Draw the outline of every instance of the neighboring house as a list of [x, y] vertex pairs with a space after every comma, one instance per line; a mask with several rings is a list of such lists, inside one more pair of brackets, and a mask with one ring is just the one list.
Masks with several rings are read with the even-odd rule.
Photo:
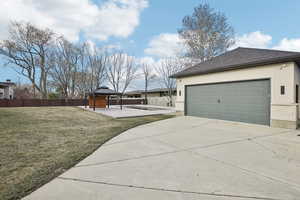
[[[158, 88], [154, 89], [151, 89], [147, 91], [147, 97], [161, 97], [168, 96], [168, 89], [166, 88]], [[176, 96], [176, 89], [175, 87], [172, 91], [172, 96]], [[142, 94], [142, 98], [146, 97], [145, 96], [145, 92], [143, 90]]]
[[[152, 89], [148, 90], [147, 95], [148, 104], [151, 105], [162, 106], [175, 106], [176, 94], [176, 89], [175, 87], [172, 91], [172, 98], [170, 102], [170, 98], [168, 95], [168, 89], [164, 88], [155, 88], [157, 89]], [[135, 91], [131, 91], [124, 94], [124, 98], [141, 98], [145, 99], [145, 91], [143, 90], [139, 90]], [[172, 101], [172, 105], [171, 104]]]
[[170, 77], [177, 78], [177, 88], [178, 92], [176, 104], [177, 109], [184, 111], [185, 115], [193, 116], [260, 124], [293, 129], [297, 128], [298, 123], [299, 97], [300, 72], [299, 68], [300, 64], [300, 53], [283, 51], [249, 48], [238, 48], [184, 70]]
[[[147, 97], [161, 97], [168, 96], [168, 89], [164, 88], [158, 88], [154, 89], [151, 89], [147, 91]], [[125, 97], [130, 98], [145, 98], [145, 91], [143, 90], [136, 90], [138, 91], [134, 91], [126, 92], [124, 95]], [[175, 87], [172, 91], [172, 95], [175, 96], [176, 96], [176, 89]]]
[[14, 97], [14, 91], [15, 83], [11, 82], [8, 78], [8, 80], [5, 81], [7, 82], [0, 82], [0, 99], [13, 99]]
[[127, 92], [122, 96], [125, 98], [141, 98], [142, 90], [135, 90], [137, 91], [131, 91]]

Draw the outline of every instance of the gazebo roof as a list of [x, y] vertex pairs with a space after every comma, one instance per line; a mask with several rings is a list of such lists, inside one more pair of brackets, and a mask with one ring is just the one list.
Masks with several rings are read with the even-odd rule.
[[119, 95], [122, 93], [116, 92], [115, 91], [108, 88], [108, 87], [103, 86], [101, 87], [100, 87], [93, 91], [91, 94], [100, 95]]

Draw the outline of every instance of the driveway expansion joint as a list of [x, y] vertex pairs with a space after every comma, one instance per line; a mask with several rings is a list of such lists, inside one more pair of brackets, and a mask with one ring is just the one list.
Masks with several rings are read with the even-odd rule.
[[288, 182], [288, 181], [266, 175], [250, 169], [244, 168], [235, 164], [221, 160], [217, 159], [207, 155], [199, 153], [200, 152], [189, 151], [189, 152], [194, 154], [203, 157], [219, 162], [225, 165], [227, 165], [241, 170], [248, 173], [249, 174], [256, 175], [256, 176], [265, 178], [275, 182], [278, 182], [282, 184], [285, 184], [298, 190], [299, 192], [300, 190], [300, 185], [293, 183]]
[[[119, 198], [124, 199], [138, 199], [144, 196], [150, 199], [154, 196], [158, 199], [182, 199], [186, 198], [201, 199], [264, 200], [288, 200], [297, 199], [300, 195], [300, 183], [297, 178], [300, 174], [298, 169], [300, 162], [300, 155], [298, 149], [299, 140], [291, 130], [270, 128], [257, 126], [234, 124], [219, 122], [189, 117], [177, 120], [176, 118], [165, 120], [158, 124], [148, 125], [123, 132], [125, 135], [102, 145], [100, 149], [94, 152], [94, 155], [83, 160], [75, 166], [38, 190], [29, 195], [28, 199], [43, 199], [47, 200], [54, 199], [95, 199], [99, 197], [105, 199]], [[296, 162], [288, 163], [287, 157], [293, 157]], [[277, 157], [275, 153], [282, 154], [281, 158]]]
[[284, 199], [280, 199], [268, 197], [250, 196], [245, 195], [241, 195], [229, 194], [213, 192], [205, 192], [191, 191], [185, 190], [171, 189], [156, 187], [141, 186], [125, 184], [114, 183], [101, 181], [94, 181], [81, 179], [73, 178], [62, 177], [58, 177], [57, 179], [69, 181], [80, 182], [93, 184], [110, 185], [108, 186], [123, 187], [139, 189], [156, 191], [167, 192], [172, 192], [186, 194], [192, 194], [206, 196], [226, 197], [231, 198], [247, 199], [264, 200], [282, 200]]
[[[123, 143], [133, 142], [135, 141], [151, 138], [153, 138], [165, 135], [176, 134], [176, 131], [174, 134], [174, 131], [168, 131], [164, 133], [155, 134], [148, 136], [138, 137], [130, 139], [126, 139], [118, 141], [105, 144], [101, 145], [104, 147], [113, 145]], [[205, 125], [210, 123], [212, 122], [205, 122], [207, 123], [198, 124], [200, 125], [195, 125], [189, 128], [191, 131], [191, 129], [195, 129], [203, 125]], [[126, 132], [125, 130], [124, 134]], [[142, 126], [144, 126], [143, 124]]]
[[[254, 170], [248, 169], [237, 165], [230, 162], [228, 162], [214, 158], [205, 154], [202, 154], [198, 152], [193, 151], [193, 149], [189, 149], [191, 150], [185, 150], [185, 152], [191, 153], [208, 159], [213, 160], [220, 163], [224, 165], [227, 165], [236, 168], [245, 172], [248, 174], [254, 175], [259, 177], [263, 177], [272, 181], [282, 183], [280, 184], [285, 184], [296, 189], [300, 191], [300, 185], [299, 185], [295, 183], [291, 183], [285, 180], [280, 180], [282, 179], [272, 177], [258, 172]], [[175, 148], [179, 150], [180, 149], [178, 146], [161, 141], [162, 142], [166, 145]], [[247, 140], [252, 142], [255, 144], [257, 144], [254, 140], [253, 138], [248, 138], [243, 141], [247, 141]], [[283, 134], [284, 133], [279, 133], [275, 135]], [[274, 153], [272, 150], [268, 149], [266, 150], [271, 151]]]
[[[260, 138], [271, 137], [271, 136], [280, 135], [286, 133], [286, 130], [285, 132], [281, 132], [277, 134], [272, 134], [260, 136], [256, 136], [251, 138], [242, 138], [234, 140], [227, 141], [213, 144], [197, 146], [186, 148], [180, 148], [176, 146], [174, 146], [172, 146], [178, 149], [176, 150], [163, 152], [161, 153], [149, 154], [141, 156], [132, 157], [128, 158], [115, 160], [109, 161], [100, 162], [88, 164], [78, 165], [73, 168], [84, 167], [85, 167], [101, 165], [115, 163], [133, 160], [143, 159], [145, 158], [161, 156], [166, 155], [183, 152], [190, 151], [188, 150], [204, 149], [212, 147], [235, 143], [249, 141], [247, 140], [252, 140]], [[164, 144], [171, 146], [173, 145], [171, 145], [165, 142], [162, 143], [166, 143]], [[161, 140], [158, 141], [162, 142]]]

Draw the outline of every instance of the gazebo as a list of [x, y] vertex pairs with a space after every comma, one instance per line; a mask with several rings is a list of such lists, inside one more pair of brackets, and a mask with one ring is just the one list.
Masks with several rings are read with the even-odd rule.
[[105, 86], [102, 86], [93, 91], [94, 92], [89, 93], [89, 100], [88, 98], [89, 107], [94, 109], [95, 111], [95, 108], [104, 108], [108, 107], [108, 109], [110, 104], [109, 102], [110, 96], [114, 95], [115, 96], [119, 96], [120, 98], [120, 107], [122, 110], [122, 94], [113, 90], [112, 90]]

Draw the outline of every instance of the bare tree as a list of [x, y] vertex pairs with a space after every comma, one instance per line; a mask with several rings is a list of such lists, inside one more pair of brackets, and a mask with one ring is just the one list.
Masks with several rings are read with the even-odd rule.
[[78, 67], [78, 71], [76, 75], [76, 88], [78, 92], [79, 96], [83, 97], [85, 96], [87, 92], [91, 92], [94, 88], [95, 90], [94, 83], [94, 79], [89, 66], [88, 51], [88, 47], [86, 43], [85, 43], [80, 46], [79, 51], [80, 56], [79, 57]]
[[92, 92], [95, 89], [101, 86], [106, 81], [107, 77], [106, 69], [109, 61], [109, 56], [105, 50], [97, 48], [93, 49], [92, 49], [90, 45], [86, 43], [84, 43], [80, 48], [80, 57], [78, 65], [78, 71], [76, 74], [76, 87], [79, 95], [82, 97], [88, 92]]
[[110, 56], [107, 67], [107, 75], [108, 81], [112, 86], [116, 92], [120, 92], [123, 94], [134, 79], [136, 78], [137, 74], [137, 69], [134, 58], [133, 57], [121, 52], [119, 52]]
[[96, 88], [100, 87], [104, 82], [107, 79], [106, 68], [109, 58], [109, 57], [105, 50], [104, 52], [103, 50], [95, 49], [94, 52], [89, 52], [88, 55], [88, 63], [91, 70], [92, 76], [93, 81]]
[[17, 67], [16, 71], [30, 80], [35, 90], [36, 89], [41, 93], [43, 98], [47, 98], [47, 83], [48, 73], [51, 67], [47, 63], [47, 54], [51, 45], [54, 35], [52, 31], [48, 29], [40, 29], [34, 26], [29, 23], [25, 23], [13, 22], [10, 27], [8, 40], [1, 41], [0, 48], [0, 53], [6, 57], [8, 64], [12, 64]]
[[185, 16], [183, 20], [183, 27], [178, 31], [180, 35], [184, 40], [186, 44], [188, 52], [187, 56], [197, 60], [197, 62], [201, 62], [211, 58], [220, 54], [226, 51], [230, 46], [234, 44], [234, 31], [232, 27], [228, 24], [227, 19], [225, 15], [219, 12], [215, 12], [208, 4], [201, 4], [195, 8], [193, 14], [190, 16]]
[[184, 65], [184, 62], [178, 58], [165, 58], [167, 59], [162, 59], [162, 60], [158, 66], [156, 67], [156, 71], [158, 75], [160, 82], [162, 86], [163, 87], [167, 89], [167, 95], [169, 99], [169, 105], [172, 106], [174, 102], [172, 102], [172, 100], [173, 92], [176, 87], [176, 80], [172, 78], [169, 77], [183, 69]]
[[142, 71], [144, 79], [145, 85], [144, 89], [145, 93], [145, 99], [147, 105], [148, 103], [148, 99], [147, 97], [149, 84], [152, 83], [150, 82], [156, 78], [156, 76], [153, 72], [151, 66], [149, 64], [143, 63], [142, 66], [142, 70], [144, 71]]
[[65, 98], [74, 97], [75, 95], [75, 91], [76, 81], [78, 69], [78, 64], [80, 57], [80, 55], [79, 48], [74, 45], [66, 40], [65, 38], [61, 37], [57, 39], [55, 47], [54, 47], [50, 58], [49, 59], [49, 63], [52, 67], [50, 71], [50, 74], [54, 82], [55, 82]]
[[0, 41], [0, 54], [7, 58], [7, 64], [14, 64], [16, 71], [29, 79], [34, 88], [40, 93], [43, 98], [47, 98], [48, 90], [51, 89], [60, 92], [66, 98], [77, 96], [82, 96], [87, 92], [95, 89], [108, 80], [117, 92], [124, 93], [136, 75], [137, 68], [133, 57], [121, 52], [110, 55], [104, 50], [97, 48], [90, 52], [90, 48], [87, 44], [79, 45], [74, 45], [62, 37], [57, 37], [53, 32], [48, 29], [40, 29], [28, 23], [23, 23], [13, 22], [10, 28], [10, 35], [8, 40]]
[[19, 99], [29, 99], [34, 98], [34, 96], [33, 89], [31, 84], [22, 84], [19, 82], [18, 81], [14, 90], [14, 98]]

